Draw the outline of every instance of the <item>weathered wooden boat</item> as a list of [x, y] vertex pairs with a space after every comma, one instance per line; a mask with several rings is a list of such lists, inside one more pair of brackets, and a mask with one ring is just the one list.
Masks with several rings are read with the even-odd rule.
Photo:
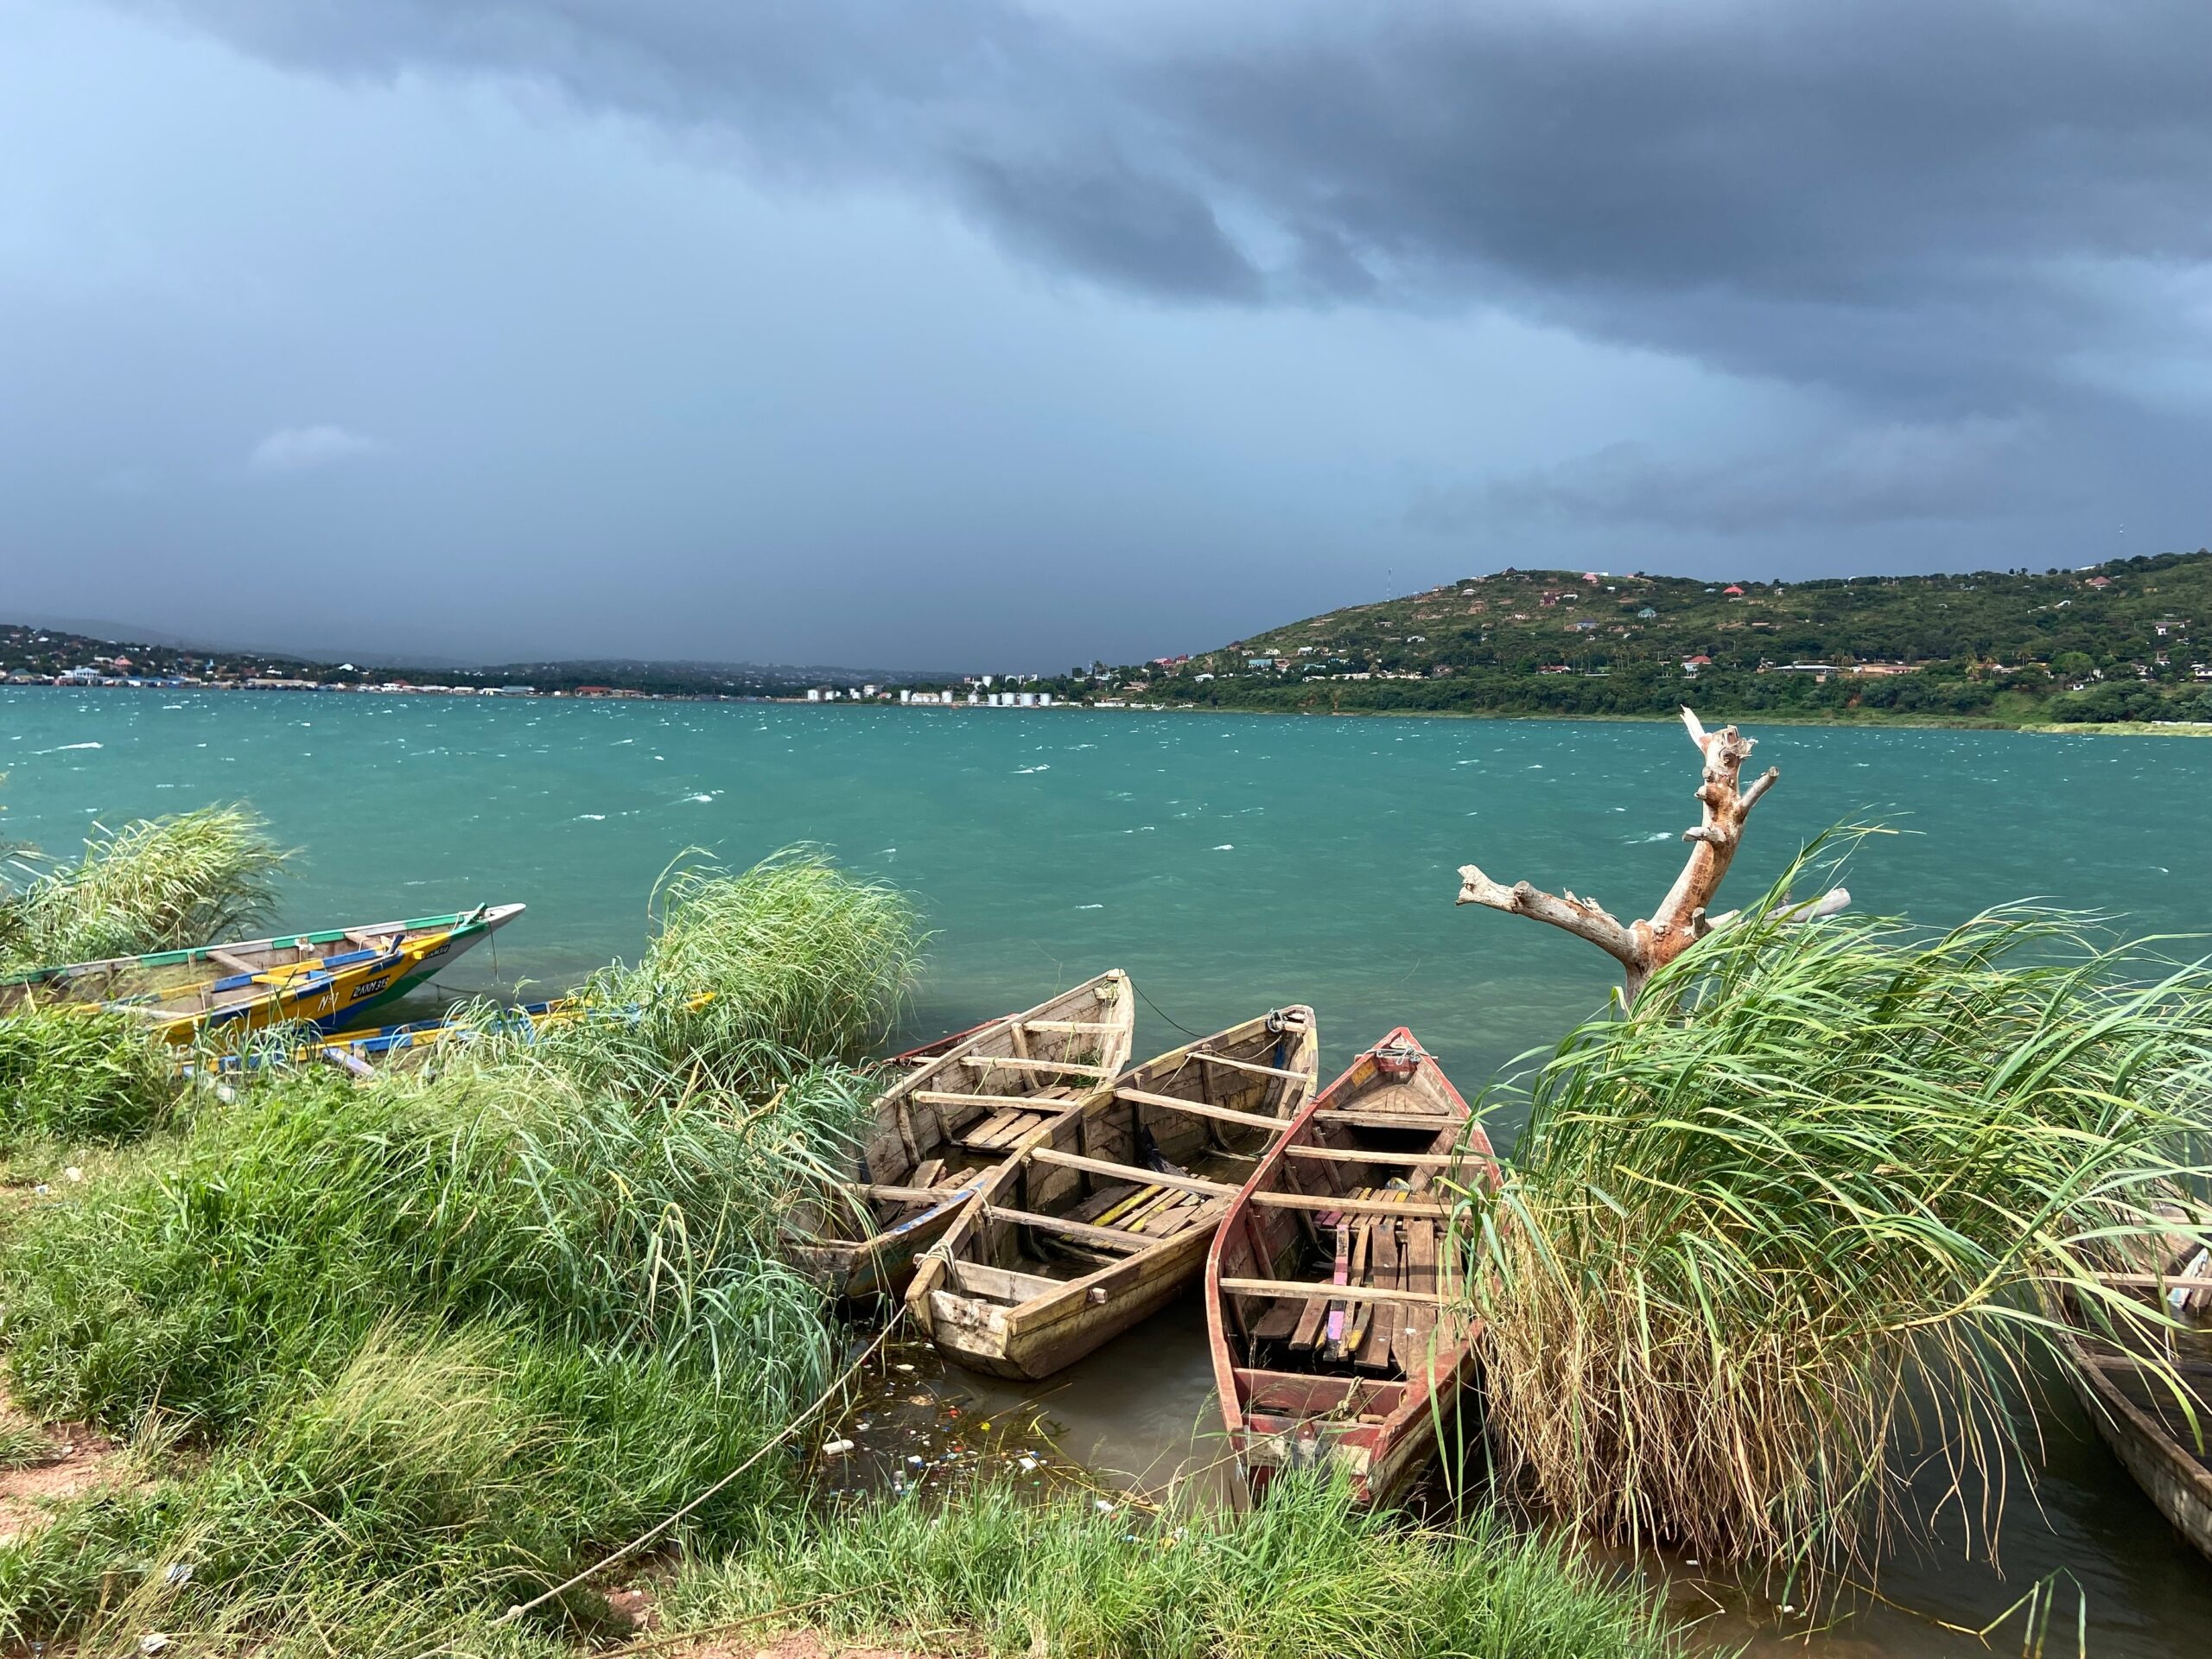
[[1047, 1377], [1158, 1310], [1199, 1275], [1215, 1227], [1245, 1174], [1311, 1096], [1319, 1058], [1316, 1020], [1310, 1007], [1282, 1008], [1166, 1053], [1118, 1077], [1073, 1111], [1031, 1133], [918, 1264], [906, 1303], [919, 1326], [949, 1359], [971, 1369], [1018, 1379]]
[[1127, 1065], [1134, 1034], [1134, 1001], [1128, 976], [1118, 969], [1104, 973], [1027, 1011], [995, 1020], [966, 1034], [945, 1052], [899, 1076], [877, 1100], [851, 1182], [835, 1204], [802, 1206], [788, 1222], [789, 1253], [794, 1263], [846, 1301], [894, 1300], [906, 1290], [918, 1253], [938, 1239], [980, 1188], [982, 1174], [996, 1167], [1030, 1132], [1063, 1113]]
[[1205, 1269], [1210, 1346], [1229, 1442], [1250, 1494], [1261, 1496], [1276, 1471], [1299, 1466], [1342, 1469], [1360, 1501], [1382, 1505], [1396, 1498], [1429, 1457], [1471, 1370], [1472, 1323], [1457, 1304], [1459, 1242], [1452, 1225], [1458, 1192], [1495, 1185], [1498, 1170], [1487, 1137], [1459, 1094], [1408, 1028], [1396, 1028], [1306, 1106], [1237, 1193], [1218, 1230]]
[[[2122, 1296], [2163, 1301], [2169, 1317], [2190, 1328], [2177, 1331], [2094, 1318], [2070, 1296], [2057, 1303], [2072, 1381], [2095, 1429], [2160, 1512], [2201, 1554], [2212, 1560], [2212, 1332], [2201, 1328], [2206, 1306], [2212, 1304], [2212, 1268], [2202, 1249], [2190, 1242], [2165, 1274], [2102, 1274], [2104, 1285]], [[2186, 1405], [2176, 1394], [2177, 1386], [2190, 1397]]]
[[0, 982], [0, 1015], [46, 1007], [102, 1007], [138, 1014], [170, 1042], [188, 1043], [207, 1033], [228, 1039], [280, 1023], [305, 1022], [330, 1032], [361, 1023], [366, 1015], [413, 990], [523, 912], [524, 905], [483, 906], [469, 912], [51, 967]]

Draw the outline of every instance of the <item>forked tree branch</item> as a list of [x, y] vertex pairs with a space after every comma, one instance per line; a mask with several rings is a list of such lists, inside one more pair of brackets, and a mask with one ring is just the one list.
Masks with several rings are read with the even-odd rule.
[[[1458, 901], [1525, 915], [1591, 941], [1622, 963], [1631, 1001], [1650, 976], [1705, 934], [1737, 920], [1738, 912], [1709, 918], [1709, 905], [1730, 868], [1749, 811], [1778, 779], [1778, 769], [1771, 767], [1745, 786], [1738, 779], [1755, 742], [1731, 726], [1709, 734], [1687, 706], [1681, 711], [1686, 730], [1702, 756], [1701, 779], [1694, 795], [1701, 808], [1701, 823], [1683, 832], [1691, 849], [1683, 868], [1649, 918], [1624, 925], [1592, 900], [1551, 894], [1523, 880], [1506, 887], [1471, 863], [1460, 868], [1462, 884]], [[1834, 913], [1850, 902], [1841, 888], [1781, 912], [1780, 920], [1801, 922]]]

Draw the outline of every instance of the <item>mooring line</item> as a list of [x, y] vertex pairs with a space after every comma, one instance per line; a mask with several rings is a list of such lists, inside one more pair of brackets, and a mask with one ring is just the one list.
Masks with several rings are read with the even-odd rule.
[[1155, 1014], [1172, 1027], [1186, 1035], [1195, 1039], [1203, 1037], [1206, 1034], [1196, 1032], [1167, 1015], [1141, 986], [1136, 986], [1139, 995]]
[[831, 1401], [868, 1362], [904, 1320], [906, 1310], [902, 1304], [860, 1356], [808, 1407], [746, 1460], [671, 1514], [592, 1566], [526, 1602], [513, 1605], [491, 1623], [493, 1628], [511, 1624], [575, 1587], [661, 1536], [753, 1467]]

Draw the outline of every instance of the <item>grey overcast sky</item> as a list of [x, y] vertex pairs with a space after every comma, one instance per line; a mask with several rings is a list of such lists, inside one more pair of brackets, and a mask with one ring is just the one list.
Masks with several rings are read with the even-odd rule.
[[1521, 1], [1514, 5], [1344, 0], [0, 0], [0, 614], [93, 617], [220, 639], [483, 658], [608, 654], [1038, 669], [1198, 647], [1330, 606], [1512, 563], [1769, 576], [2066, 563], [2212, 542], [2212, 10], [2199, 0]]

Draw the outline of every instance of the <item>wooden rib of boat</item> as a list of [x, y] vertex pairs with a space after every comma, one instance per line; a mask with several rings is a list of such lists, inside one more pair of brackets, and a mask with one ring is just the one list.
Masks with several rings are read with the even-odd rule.
[[944, 1356], [967, 1368], [1017, 1379], [1047, 1377], [1158, 1310], [1199, 1274], [1214, 1229], [1248, 1171], [1312, 1096], [1319, 1052], [1313, 1010], [1296, 1006], [1271, 1013], [1166, 1053], [1118, 1077], [1073, 1111], [1031, 1134], [918, 1265], [906, 1305]]
[[[2072, 1382], [2097, 1431], [2158, 1510], [2202, 1554], [2212, 1560], [2212, 1341], [2193, 1332], [2165, 1332], [2145, 1326], [2129, 1332], [2125, 1344], [2109, 1339], [2070, 1297], [2058, 1305]], [[2193, 1323], [2202, 1318], [2201, 1305], [2212, 1300], [2212, 1276], [2202, 1249], [2191, 1247], [2177, 1273], [2102, 1274], [2106, 1286], [2124, 1295], [2161, 1298], [2171, 1316]], [[2153, 1340], [2165, 1348], [2154, 1366], [2140, 1351]], [[2190, 1412], [2174, 1395], [2177, 1383], [2190, 1395]]]
[[1010, 1015], [985, 1020], [890, 1056], [883, 1064], [887, 1066], [911, 1070], [918, 1068], [942, 1057], [952, 1049]]
[[1455, 1304], [1459, 1248], [1452, 1220], [1459, 1192], [1498, 1179], [1491, 1143], [1460, 1095], [1408, 1029], [1397, 1027], [1310, 1103], [1252, 1173], [1224, 1216], [1205, 1267], [1211, 1360], [1230, 1446], [1252, 1496], [1259, 1497], [1278, 1470], [1316, 1465], [1343, 1469], [1360, 1501], [1381, 1505], [1396, 1498], [1434, 1450], [1439, 1421], [1449, 1416], [1472, 1369], [1472, 1325]]
[[122, 1010], [145, 1019], [168, 1040], [186, 1044], [209, 1032], [229, 1037], [279, 1024], [305, 1021], [327, 1032], [342, 1029], [411, 991], [522, 913], [524, 905], [482, 906], [470, 912], [57, 966], [0, 981], [0, 1015], [52, 1006]]
[[894, 1300], [906, 1290], [918, 1253], [939, 1238], [992, 1171], [1034, 1129], [1063, 1114], [1128, 1064], [1134, 1033], [1134, 999], [1127, 975], [1108, 971], [1027, 1011], [1001, 1018], [964, 1034], [944, 1052], [899, 1076], [874, 1103], [868, 1135], [859, 1152], [853, 1181], [835, 1205], [802, 1209], [790, 1222], [790, 1254], [795, 1264], [846, 1302]]

